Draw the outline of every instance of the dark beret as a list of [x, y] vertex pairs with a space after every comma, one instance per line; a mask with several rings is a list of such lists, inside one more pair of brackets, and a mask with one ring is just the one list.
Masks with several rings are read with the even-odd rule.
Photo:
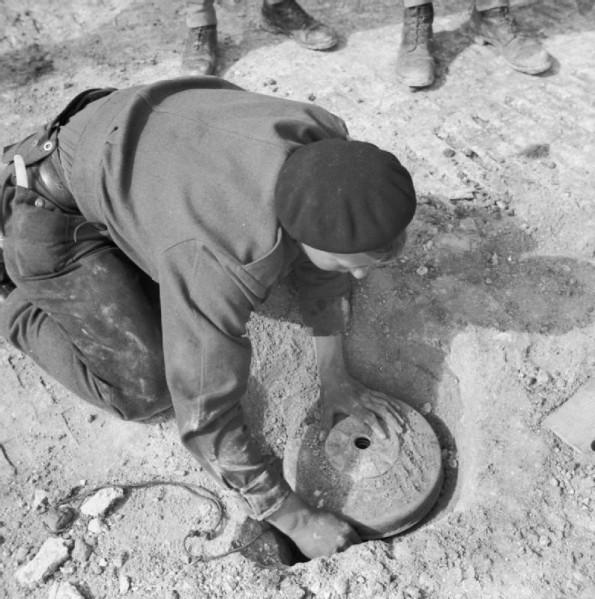
[[386, 247], [405, 229], [412, 219], [416, 209], [416, 198], [411, 176], [394, 155], [377, 147], [371, 143], [341, 139], [326, 139], [301, 146], [288, 157], [280, 171], [275, 190], [275, 209], [281, 225], [295, 240], [320, 250], [337, 253], [356, 253], [376, 250]]

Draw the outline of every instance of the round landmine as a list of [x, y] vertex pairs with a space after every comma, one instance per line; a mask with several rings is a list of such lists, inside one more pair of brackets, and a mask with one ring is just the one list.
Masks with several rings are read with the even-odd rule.
[[284, 474], [291, 488], [305, 501], [316, 508], [333, 513], [352, 524], [364, 540], [375, 539], [391, 536], [410, 528], [426, 515], [437, 500], [443, 480], [440, 447], [435, 433], [422, 415], [402, 401], [394, 400], [404, 421], [404, 432], [391, 431], [389, 439], [381, 439], [366, 426], [352, 417], [345, 418], [332, 428], [324, 442], [319, 423], [303, 428], [301, 437], [290, 440], [287, 444], [284, 456]]

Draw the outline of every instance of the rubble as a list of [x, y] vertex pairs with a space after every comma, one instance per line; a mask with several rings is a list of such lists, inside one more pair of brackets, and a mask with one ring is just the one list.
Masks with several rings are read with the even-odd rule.
[[68, 582], [55, 582], [50, 589], [48, 599], [85, 599], [84, 595], [81, 594], [74, 585]]
[[85, 500], [81, 506], [80, 511], [85, 515], [93, 517], [103, 516], [112, 506], [116, 501], [124, 497], [124, 490], [118, 487], [109, 487], [100, 490], [92, 496]]
[[66, 541], [58, 537], [50, 537], [44, 542], [39, 551], [33, 559], [15, 572], [15, 578], [20, 585], [30, 588], [43, 581], [50, 575], [63, 563], [68, 559], [69, 551]]

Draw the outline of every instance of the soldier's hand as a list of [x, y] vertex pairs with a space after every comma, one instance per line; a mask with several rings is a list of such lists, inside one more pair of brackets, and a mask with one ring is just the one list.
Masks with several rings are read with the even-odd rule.
[[389, 437], [392, 431], [403, 433], [405, 426], [404, 421], [395, 402], [391, 398], [380, 392], [369, 389], [355, 379], [349, 376], [344, 377], [321, 386], [322, 427], [327, 433], [340, 416], [352, 416], [369, 427], [381, 440]]
[[285, 534], [290, 537], [304, 555], [310, 559], [322, 556], [328, 556], [346, 549], [352, 545], [361, 542], [359, 535], [348, 523], [327, 512], [315, 510], [306, 505], [296, 494], [292, 493], [279, 510], [269, 517], [268, 521]]

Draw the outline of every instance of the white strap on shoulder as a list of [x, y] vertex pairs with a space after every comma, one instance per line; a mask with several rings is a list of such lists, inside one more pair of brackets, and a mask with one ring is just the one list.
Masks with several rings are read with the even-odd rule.
[[29, 188], [28, 176], [25, 164], [22, 155], [15, 155], [13, 160], [15, 168], [16, 182], [17, 186]]

